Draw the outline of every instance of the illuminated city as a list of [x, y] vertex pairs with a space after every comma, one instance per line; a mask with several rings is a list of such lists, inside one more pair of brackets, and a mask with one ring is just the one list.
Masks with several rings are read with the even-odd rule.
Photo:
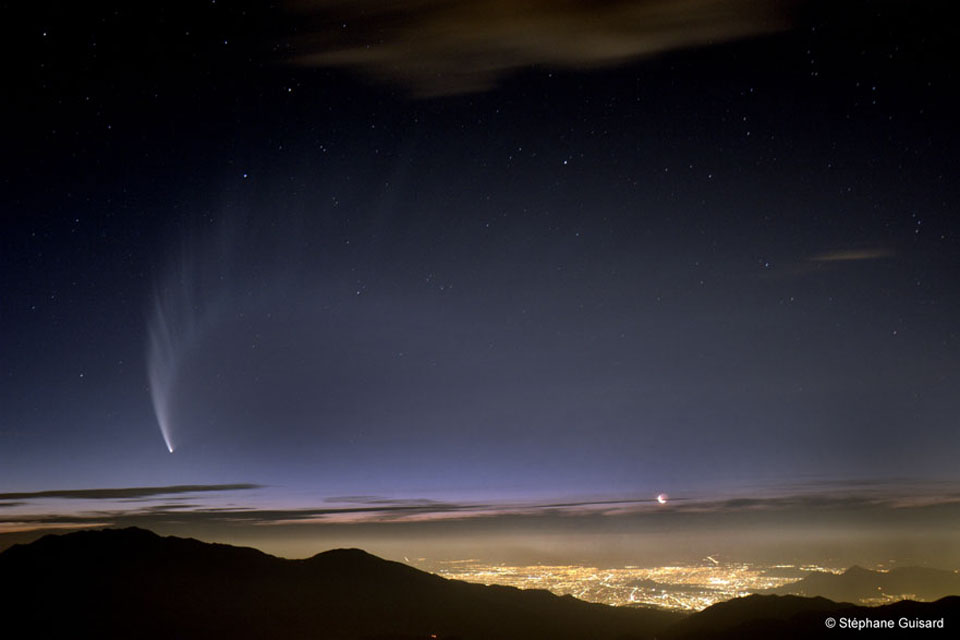
[[770, 565], [719, 562], [712, 558], [705, 558], [703, 564], [681, 564], [653, 567], [602, 568], [578, 565], [492, 565], [470, 560], [439, 563], [434, 572], [443, 577], [471, 582], [512, 586], [525, 589], [545, 589], [559, 595], [572, 595], [582, 600], [613, 605], [644, 605], [680, 610], [701, 610], [718, 602], [781, 586], [798, 580], [810, 572], [819, 571], [841, 573], [841, 568], [812, 565]]

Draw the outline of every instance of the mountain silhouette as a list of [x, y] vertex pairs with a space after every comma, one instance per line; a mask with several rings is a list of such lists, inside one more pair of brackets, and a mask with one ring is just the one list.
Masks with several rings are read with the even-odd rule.
[[[796, 596], [753, 595], [716, 604], [675, 624], [660, 636], [672, 640], [806, 640], [810, 638], [836, 638], [863, 633], [865, 637], [907, 637], [954, 638], [960, 628], [960, 597], [952, 596], [930, 603], [923, 603], [906, 600], [878, 607], [866, 607], [834, 602], [824, 598], [807, 598]], [[839, 627], [843, 618], [857, 620], [878, 620], [891, 621], [892, 629], [857, 629]], [[920, 629], [900, 627], [900, 618], [908, 620], [942, 620], [942, 628]], [[826, 624], [829, 617], [836, 625], [831, 627]]]
[[903, 596], [913, 600], [932, 601], [951, 595], [960, 595], [960, 576], [956, 572], [922, 567], [906, 567], [893, 569], [888, 572], [873, 571], [855, 565], [841, 574], [822, 572], [813, 573], [796, 582], [762, 592], [766, 594], [784, 595], [817, 596], [837, 601], [868, 604], [873, 599], [888, 596]]
[[498, 639], [649, 638], [682, 616], [652, 609], [618, 608], [556, 596], [546, 591], [471, 584], [442, 578], [353, 549], [328, 551], [304, 560], [280, 559], [252, 549], [158, 535], [140, 528], [48, 535], [28, 545], [15, 545], [0, 554], [0, 602], [9, 623], [31, 631], [30, 637], [90, 635], [109, 638], [287, 638], [409, 640], [424, 638]]
[[[537, 640], [626, 640], [658, 637], [669, 640], [705, 640], [834, 637], [844, 629], [827, 629], [825, 618], [944, 619], [944, 629], [922, 630], [923, 637], [953, 637], [960, 626], [960, 596], [929, 603], [906, 601], [874, 608], [796, 596], [756, 595], [720, 603], [693, 615], [650, 609], [593, 604], [543, 591], [471, 584], [434, 575], [354, 549], [331, 550], [303, 560], [280, 559], [253, 549], [157, 535], [144, 529], [128, 528], [49, 535], [29, 544], [15, 545], [0, 554], [0, 604], [7, 626], [27, 630], [26, 637], [179, 638], [362, 640]], [[869, 630], [870, 637], [906, 635], [899, 627], [890, 632]]]

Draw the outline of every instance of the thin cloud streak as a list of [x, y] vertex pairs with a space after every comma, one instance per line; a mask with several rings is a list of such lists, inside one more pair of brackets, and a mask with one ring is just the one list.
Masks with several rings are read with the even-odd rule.
[[812, 256], [809, 260], [813, 262], [846, 262], [870, 260], [875, 260], [893, 257], [894, 253], [888, 249], [880, 248], [867, 248], [865, 249], [849, 249], [832, 251]]
[[148, 487], [113, 488], [91, 489], [63, 489], [34, 492], [6, 493], [0, 494], [0, 500], [30, 500], [52, 498], [88, 500], [107, 500], [152, 497], [175, 494], [230, 491], [239, 491], [263, 488], [261, 484], [241, 484], [183, 485]]

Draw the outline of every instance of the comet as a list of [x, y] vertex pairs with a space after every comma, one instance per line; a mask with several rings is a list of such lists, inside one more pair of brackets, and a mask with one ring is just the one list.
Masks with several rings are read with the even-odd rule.
[[169, 453], [173, 454], [175, 447], [173, 439], [171, 415], [172, 394], [179, 368], [179, 351], [176, 336], [172, 334], [168, 316], [164, 309], [162, 298], [158, 295], [155, 301], [155, 308], [150, 320], [148, 331], [147, 369], [150, 393], [155, 416], [165, 445]]
[[[266, 293], [285, 289], [279, 273], [294, 270], [291, 265], [256, 261], [256, 271], [267, 285], [254, 281], [247, 268], [259, 244], [268, 244], [261, 235], [246, 237], [240, 231], [246, 226], [243, 221], [225, 220], [211, 230], [198, 229], [182, 237], [179, 250], [156, 279], [151, 304], [147, 309], [146, 372], [155, 419], [168, 452], [172, 454], [182, 444], [189, 414], [197, 409], [196, 380], [189, 375], [207, 341], [223, 329], [229, 318], [241, 316], [260, 301]], [[282, 235], [276, 239], [277, 246], [285, 246]], [[284, 255], [293, 251], [280, 251]]]
[[169, 453], [173, 453], [176, 448], [175, 410], [175, 395], [185, 356], [196, 342], [210, 316], [209, 305], [205, 304], [200, 287], [201, 275], [193, 265], [192, 257], [185, 250], [178, 269], [169, 269], [165, 278], [159, 281], [153, 296], [153, 304], [148, 314], [146, 361], [150, 394], [156, 420], [164, 443]]
[[[297, 413], [308, 415], [324, 407], [302, 393], [288, 393], [283, 380], [272, 373], [276, 360], [269, 344], [299, 342], [303, 344], [302, 357], [325, 358], [332, 352], [344, 355], [350, 347], [331, 338], [337, 323], [328, 317], [328, 307], [319, 299], [327, 281], [322, 258], [305, 257], [301, 246], [303, 225], [276, 225], [268, 229], [242, 214], [225, 215], [209, 227], [186, 231], [156, 280], [146, 313], [146, 374], [155, 420], [168, 453], [181, 452], [188, 442], [214, 435], [204, 425], [230, 423], [232, 415], [259, 416], [258, 422], [267, 423], [272, 416], [258, 413], [267, 407], [298, 402]], [[264, 373], [265, 382], [256, 389], [244, 388], [238, 366], [249, 372]], [[255, 341], [266, 345], [240, 362], [232, 359], [241, 347]], [[329, 340], [317, 340], [316, 325], [322, 318], [328, 329]], [[224, 371], [224, 376], [204, 376], [209, 370]], [[244, 393], [226, 392], [234, 384]]]

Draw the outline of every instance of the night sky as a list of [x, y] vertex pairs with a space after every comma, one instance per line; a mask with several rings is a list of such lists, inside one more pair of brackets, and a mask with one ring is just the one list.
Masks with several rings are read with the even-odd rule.
[[46, 529], [129, 523], [305, 555], [339, 542], [394, 554], [534, 548], [564, 554], [605, 545], [628, 559], [660, 538], [685, 541], [677, 552], [710, 553], [735, 537], [793, 554], [876, 548], [877, 556], [960, 564], [960, 430], [960, 108], [954, 35], [941, 14], [948, 3], [701, 0], [692, 3], [499, 1], [221, 2], [32, 3], [30, 14], [0, 3], [11, 52], [4, 55], [0, 188], [0, 530], [7, 538]]

